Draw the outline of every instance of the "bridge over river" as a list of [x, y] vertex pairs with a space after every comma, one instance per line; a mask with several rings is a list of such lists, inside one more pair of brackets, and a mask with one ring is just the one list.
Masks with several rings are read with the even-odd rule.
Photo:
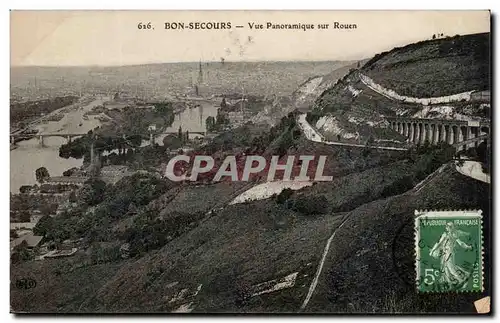
[[[88, 133], [51, 133], [33, 134], [11, 133], [10, 136], [10, 143], [14, 144], [17, 142], [24, 140], [28, 140], [35, 137], [38, 138], [39, 145], [43, 147], [44, 145], [44, 138], [51, 137], [60, 137], [65, 138], [67, 143], [70, 142], [74, 138], [84, 136]], [[178, 134], [178, 131], [165, 131], [163, 132], [150, 132], [138, 134], [130, 134], [133, 135], [140, 135], [145, 137], [149, 137], [150, 143], [153, 144], [156, 137], [162, 135], [174, 134]], [[189, 134], [193, 134], [197, 135], [206, 136], [206, 132], [202, 131], [189, 131]]]

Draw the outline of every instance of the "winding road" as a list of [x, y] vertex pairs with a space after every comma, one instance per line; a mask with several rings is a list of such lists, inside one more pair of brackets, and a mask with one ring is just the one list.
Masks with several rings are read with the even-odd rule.
[[323, 143], [329, 145], [343, 146], [356, 147], [364, 147], [368, 148], [385, 150], [402, 151], [406, 151], [406, 148], [392, 147], [375, 146], [359, 144], [344, 143], [342, 142], [326, 141], [323, 135], [320, 134], [317, 130], [312, 127], [306, 119], [306, 115], [305, 113], [298, 116], [297, 122], [302, 131], [308, 140]]

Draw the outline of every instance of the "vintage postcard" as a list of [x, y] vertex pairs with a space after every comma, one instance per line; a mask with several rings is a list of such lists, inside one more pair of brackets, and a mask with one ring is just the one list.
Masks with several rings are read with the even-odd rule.
[[247, 313], [480, 314], [490, 313], [491, 285], [491, 154], [493, 125], [491, 118], [491, 12], [486, 11], [32, 11], [10, 11], [10, 303], [11, 313], [88, 313]]

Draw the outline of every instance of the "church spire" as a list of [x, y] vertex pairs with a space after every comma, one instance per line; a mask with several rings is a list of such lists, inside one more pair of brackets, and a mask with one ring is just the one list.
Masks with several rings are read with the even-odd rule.
[[203, 74], [201, 60], [200, 58], [199, 65], [199, 70], [198, 81], [198, 85], [200, 85], [203, 81]]

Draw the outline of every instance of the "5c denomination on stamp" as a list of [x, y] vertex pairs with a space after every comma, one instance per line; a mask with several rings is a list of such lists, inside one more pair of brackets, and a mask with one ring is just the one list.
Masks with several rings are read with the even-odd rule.
[[471, 211], [415, 211], [416, 247], [416, 282], [418, 292], [483, 292], [483, 263], [482, 250], [483, 246], [482, 227], [482, 217], [480, 209]]

